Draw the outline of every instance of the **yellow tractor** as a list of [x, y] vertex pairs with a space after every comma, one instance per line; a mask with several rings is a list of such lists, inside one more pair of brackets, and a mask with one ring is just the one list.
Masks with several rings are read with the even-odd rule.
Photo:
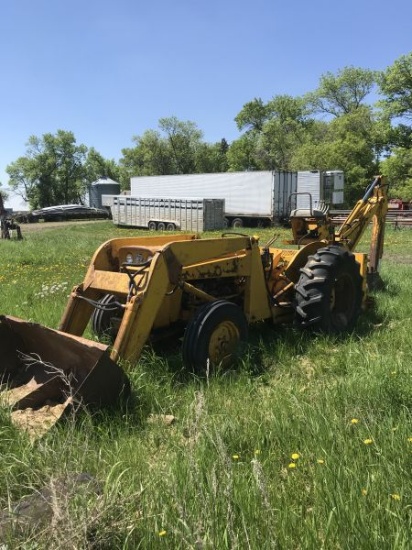
[[[276, 324], [290, 322], [331, 333], [339, 333], [353, 329], [366, 299], [369, 279], [377, 274], [379, 260], [382, 255], [384, 227], [388, 201], [385, 180], [380, 176], [373, 181], [338, 231], [325, 210], [296, 210], [290, 213], [294, 248], [276, 248], [273, 240], [261, 247], [258, 237], [227, 233], [218, 238], [203, 238], [190, 234], [119, 238], [108, 240], [95, 252], [83, 282], [73, 289], [57, 332], [4, 315], [0, 320], [0, 347], [8, 350], [9, 363], [2, 363], [3, 373], [12, 385], [17, 385], [23, 371], [36, 362], [39, 374], [36, 384], [37, 400], [31, 400], [39, 409], [47, 384], [58, 387], [59, 393], [48, 397], [62, 405], [68, 401], [67, 387], [72, 387], [70, 404], [79, 399], [85, 402], [109, 402], [117, 397], [128, 383], [117, 363], [133, 368], [147, 342], [174, 336], [182, 338], [182, 359], [186, 368], [200, 375], [218, 367], [223, 368], [232, 363], [247, 336], [249, 324], [267, 320]], [[370, 254], [353, 252], [370, 221], [373, 222]], [[96, 336], [111, 338], [110, 347], [81, 338], [90, 321]], [[54, 379], [59, 371], [65, 382], [44, 382], [44, 364], [48, 365]], [[28, 393], [22, 402], [10, 400], [15, 408], [25, 408], [32, 393]]]

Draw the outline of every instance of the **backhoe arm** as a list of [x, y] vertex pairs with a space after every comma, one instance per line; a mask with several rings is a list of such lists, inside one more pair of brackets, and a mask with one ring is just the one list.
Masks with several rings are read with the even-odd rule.
[[369, 259], [368, 271], [371, 273], [377, 272], [379, 261], [383, 253], [384, 232], [386, 215], [388, 208], [387, 185], [384, 176], [377, 176], [367, 189], [363, 198], [359, 200], [342, 225], [339, 231], [336, 235], [336, 241], [345, 245], [349, 250], [353, 251], [356, 247], [366, 229], [371, 221], [373, 222]]

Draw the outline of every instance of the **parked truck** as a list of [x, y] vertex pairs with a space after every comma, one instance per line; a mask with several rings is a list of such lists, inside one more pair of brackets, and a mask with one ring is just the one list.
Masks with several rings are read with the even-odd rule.
[[[244, 226], [268, 225], [288, 219], [290, 211], [298, 207], [296, 193], [311, 192], [314, 202], [313, 206], [317, 206], [317, 202], [323, 202], [329, 205], [338, 204], [343, 201], [343, 173], [339, 171], [322, 172], [318, 171], [306, 172], [251, 171], [201, 174], [151, 176], [132, 177], [130, 195], [136, 197], [144, 197], [161, 198], [169, 196], [176, 198], [219, 198], [225, 200], [225, 225], [237, 228]], [[302, 195], [299, 199], [301, 201], [300, 208], [304, 207], [306, 196]]]
[[123, 195], [116, 196], [103, 196], [103, 203], [111, 208], [113, 222], [117, 225], [136, 227], [144, 227], [150, 230], [170, 231], [181, 230], [196, 231], [219, 230], [224, 228], [224, 200], [212, 198], [208, 199], [168, 198], [139, 197]]

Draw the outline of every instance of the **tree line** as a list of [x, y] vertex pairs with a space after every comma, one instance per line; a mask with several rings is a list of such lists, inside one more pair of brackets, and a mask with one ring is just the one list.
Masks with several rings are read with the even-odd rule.
[[[352, 205], [370, 180], [379, 172], [387, 175], [391, 184], [391, 195], [412, 201], [412, 52], [400, 57], [383, 72], [349, 66], [340, 70], [335, 74], [329, 72], [321, 76], [317, 89], [302, 96], [278, 95], [266, 102], [257, 97], [245, 104], [235, 118], [240, 136], [229, 144], [224, 137], [217, 143], [205, 142], [202, 132], [195, 122], [178, 120], [175, 116], [159, 119], [158, 128], [146, 130], [142, 135], [132, 137], [132, 147], [122, 149], [121, 160], [106, 159], [92, 147], [77, 144], [74, 133], [59, 129], [56, 134], [45, 134], [41, 137], [32, 136], [28, 139], [26, 154], [7, 166], [10, 187], [34, 208], [38, 208], [66, 203], [81, 203], [88, 185], [103, 175], [120, 182], [123, 189], [128, 188], [131, 176], [201, 173], [253, 170], [282, 170], [287, 171], [341, 169], [345, 174], [345, 198], [348, 205]], [[370, 97], [379, 97], [378, 101], [371, 103]]]

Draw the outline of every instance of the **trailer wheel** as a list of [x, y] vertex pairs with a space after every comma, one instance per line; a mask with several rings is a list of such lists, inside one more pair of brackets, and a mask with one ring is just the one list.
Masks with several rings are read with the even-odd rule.
[[166, 228], [167, 231], [174, 231], [175, 229], [175, 224], [171, 223], [167, 223]]
[[99, 337], [105, 336], [114, 340], [117, 331], [113, 325], [112, 320], [115, 317], [120, 317], [123, 315], [123, 311], [120, 306], [116, 306], [116, 302], [118, 302], [118, 298], [114, 295], [110, 294], [105, 294], [98, 302], [98, 307], [94, 309], [91, 319], [92, 329], [95, 334]]
[[232, 222], [232, 228], [238, 229], [243, 227], [244, 225], [243, 220], [240, 218], [234, 218]]
[[166, 227], [166, 224], [163, 222], [159, 222], [157, 226], [157, 229], [160, 231], [165, 231]]
[[226, 368], [235, 363], [240, 354], [242, 344], [247, 340], [248, 327], [245, 315], [239, 306], [225, 300], [218, 300], [201, 306], [187, 326], [184, 336], [182, 350], [183, 362], [188, 369], [197, 374], [202, 375], [219, 367]]
[[327, 333], [335, 334], [352, 330], [360, 314], [362, 301], [362, 278], [360, 274], [360, 267], [352, 253], [342, 247], [333, 245], [319, 249], [314, 255], [309, 257], [305, 267], [301, 269], [301, 275], [295, 287], [295, 308], [299, 324], [304, 327], [311, 326]]
[[157, 227], [157, 226], [156, 222], [152, 221], [149, 221], [148, 225], [148, 229], [151, 231], [156, 231]]

